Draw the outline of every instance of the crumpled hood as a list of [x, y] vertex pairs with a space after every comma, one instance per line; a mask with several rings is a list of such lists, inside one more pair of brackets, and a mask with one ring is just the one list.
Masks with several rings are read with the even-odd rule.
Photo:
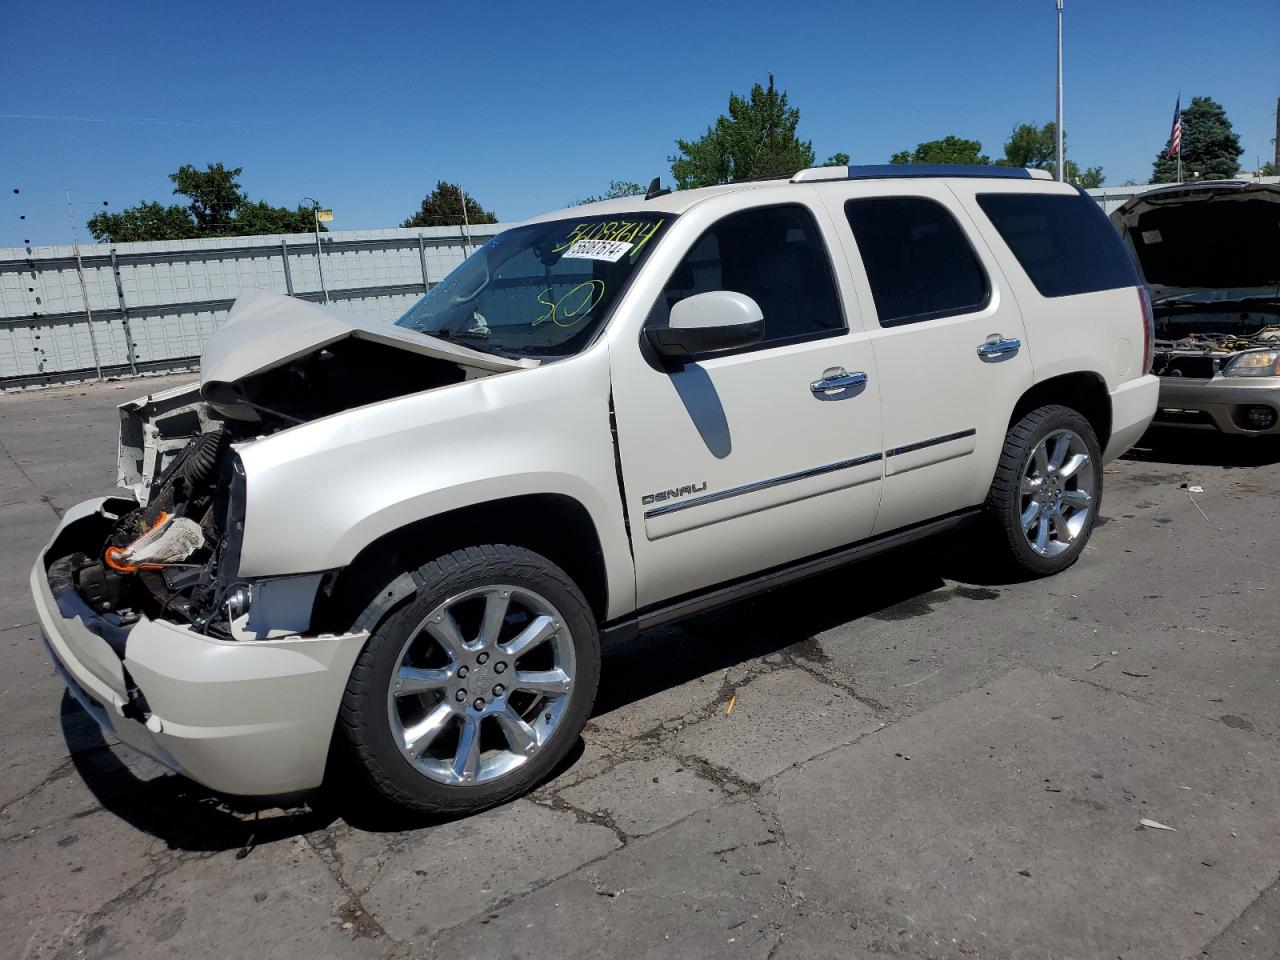
[[304, 355], [349, 338], [363, 339], [468, 367], [498, 372], [537, 366], [538, 360], [525, 358], [514, 359], [476, 351], [384, 322], [375, 321], [272, 292], [255, 290], [243, 293], [208, 341], [201, 358], [202, 393], [212, 384], [228, 384], [287, 364]]
[[1228, 181], [1166, 188], [1138, 195], [1111, 213], [1111, 220], [1131, 242], [1148, 284], [1174, 288], [1249, 288], [1280, 284], [1280, 185]]

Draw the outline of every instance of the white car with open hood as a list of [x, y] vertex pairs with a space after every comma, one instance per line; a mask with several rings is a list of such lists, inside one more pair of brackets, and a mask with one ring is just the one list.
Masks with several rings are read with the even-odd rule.
[[1117, 233], [1086, 195], [1025, 170], [899, 167], [813, 169], [790, 178], [609, 201], [550, 214], [499, 233], [392, 325], [272, 294], [245, 294], [207, 344], [199, 385], [153, 395], [121, 407], [120, 494], [70, 509], [31, 572], [34, 599], [54, 662], [86, 710], [123, 741], [210, 787], [233, 794], [276, 795], [318, 786], [333, 748], [348, 749], [376, 787], [399, 803], [431, 812], [477, 810], [531, 788], [566, 755], [591, 711], [602, 644], [946, 529], [985, 534], [1011, 562], [1036, 575], [1058, 572], [1079, 558], [1098, 515], [1104, 466], [1141, 436], [1156, 408], [1150, 321], [1138, 277]]

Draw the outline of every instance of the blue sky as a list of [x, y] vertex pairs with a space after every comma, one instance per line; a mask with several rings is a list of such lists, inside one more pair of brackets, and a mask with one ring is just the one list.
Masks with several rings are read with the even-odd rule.
[[[251, 196], [290, 206], [309, 194], [336, 210], [335, 230], [395, 226], [439, 179], [455, 180], [506, 221], [520, 218], [602, 191], [611, 179], [667, 179], [674, 138], [697, 136], [726, 106], [729, 89], [744, 92], [772, 71], [801, 113], [800, 134], [812, 141], [819, 160], [842, 149], [857, 162], [884, 162], [893, 151], [950, 133], [977, 139], [995, 157], [1015, 122], [1052, 120], [1054, 107], [1054, 5], [1052, 0], [783, 4], [774, 3], [308, 3], [19, 3], [3, 6], [5, 82], [0, 100], [0, 246], [68, 242], [64, 189], [70, 186], [80, 224], [105, 201], [116, 210], [145, 199], [167, 199], [167, 174], [185, 162], [243, 166], [242, 183]], [[1270, 155], [1280, 83], [1280, 22], [1274, 0], [1239, 0], [1224, 17], [1202, 3], [1066, 0], [1066, 124], [1069, 157], [1105, 168], [1108, 183], [1146, 180], [1153, 156], [1166, 140], [1175, 96], [1211, 95], [1225, 105], [1245, 148], [1244, 165]]]

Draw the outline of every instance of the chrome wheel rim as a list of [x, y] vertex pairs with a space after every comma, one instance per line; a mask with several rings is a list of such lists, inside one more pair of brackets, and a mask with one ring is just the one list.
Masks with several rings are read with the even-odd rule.
[[1084, 530], [1095, 507], [1095, 468], [1083, 438], [1070, 429], [1061, 429], [1049, 433], [1035, 446], [1024, 467], [1021, 485], [1020, 517], [1023, 533], [1033, 552], [1044, 557], [1054, 557], [1070, 549]]
[[403, 756], [421, 773], [436, 782], [453, 785], [486, 783], [511, 772], [531, 760], [553, 735], [567, 710], [575, 676], [575, 657], [571, 634], [558, 610], [542, 596], [516, 585], [494, 584], [463, 591], [442, 602], [417, 625], [401, 648], [386, 696], [391, 733]]

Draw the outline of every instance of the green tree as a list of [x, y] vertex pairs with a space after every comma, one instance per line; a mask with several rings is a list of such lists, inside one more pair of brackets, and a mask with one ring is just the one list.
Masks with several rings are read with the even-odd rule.
[[401, 227], [431, 227], [469, 224], [497, 223], [498, 219], [494, 214], [484, 208], [470, 195], [465, 196], [466, 217], [464, 222], [463, 209], [464, 195], [460, 185], [440, 180], [433, 191], [424, 198], [418, 211], [401, 223]]
[[[1210, 97], [1193, 97], [1189, 105], [1182, 112], [1182, 139], [1181, 148], [1183, 179], [1229, 179], [1239, 172], [1239, 158], [1243, 150], [1223, 107]], [[1153, 164], [1151, 183], [1177, 182], [1178, 158], [1168, 156], [1169, 144], [1168, 140]]]
[[894, 164], [916, 163], [921, 164], [969, 164], [986, 165], [991, 163], [990, 158], [981, 153], [982, 145], [980, 141], [963, 139], [952, 135], [948, 135], [942, 139], [919, 143], [914, 151], [901, 151], [892, 155], [890, 162]]
[[604, 194], [585, 197], [574, 205], [582, 205], [607, 200], [624, 198], [638, 195], [642, 196], [647, 192], [646, 188], [635, 182], [614, 180], [610, 182], [608, 190]]
[[1272, 161], [1267, 161], [1259, 168], [1258, 173], [1259, 176], [1277, 176], [1277, 169], [1276, 164]]
[[1106, 180], [1101, 166], [1087, 168], [1083, 170], [1079, 169], [1075, 162], [1069, 159], [1065, 161], [1066, 180], [1083, 189], [1089, 189], [1102, 186]]
[[[786, 92], [777, 90], [770, 74], [768, 89], [757, 83], [746, 97], [730, 92], [727, 115], [720, 115], [701, 138], [694, 140], [677, 140], [678, 155], [670, 157], [672, 175], [678, 188], [685, 189], [769, 176], [786, 176], [816, 164], [811, 142], [799, 140], [796, 132], [800, 116], [799, 109], [790, 106]], [[829, 159], [846, 156], [838, 154]]]
[[194, 224], [186, 208], [179, 205], [164, 205], [154, 201], [141, 203], [117, 213], [101, 212], [89, 219], [88, 228], [97, 241], [124, 242], [188, 239], [196, 236]]
[[198, 236], [231, 235], [232, 221], [237, 209], [248, 200], [236, 178], [242, 173], [242, 168], [227, 169], [220, 163], [210, 164], [202, 171], [189, 164], [183, 165], [168, 178], [175, 184], [173, 194], [189, 197], [187, 208], [195, 222]]
[[847, 166], [850, 162], [850, 157], [848, 153], [839, 152], [830, 156], [824, 161], [823, 166]]
[[[1041, 126], [1023, 122], [1016, 126], [1004, 146], [1004, 157], [995, 162], [999, 165], [1045, 170], [1056, 177], [1056, 124], [1052, 120]], [[1101, 186], [1106, 180], [1101, 166], [1083, 169], [1072, 159], [1064, 158], [1065, 181], [1086, 189]], [[1066, 151], [1066, 138], [1064, 134], [1064, 156]]]
[[98, 213], [87, 222], [90, 232], [98, 241], [125, 242], [304, 232], [314, 229], [311, 209], [300, 206], [294, 210], [272, 206], [264, 201], [250, 201], [237, 179], [243, 168], [227, 168], [217, 162], [201, 170], [185, 164], [168, 177], [174, 185], [173, 194], [188, 198], [186, 205], [143, 202], [117, 213]]
[[[238, 206], [233, 222], [233, 233], [237, 235], [260, 235], [310, 232], [314, 230], [314, 213], [310, 206], [300, 205], [294, 209], [272, 206], [264, 201], [251, 202], [247, 201]], [[328, 232], [323, 223], [319, 225], [322, 232]]]
[[1056, 159], [1056, 124], [1052, 120], [1042, 126], [1026, 123], [1016, 125], [1004, 147], [1005, 158], [997, 163], [1008, 166], [1052, 170]]

